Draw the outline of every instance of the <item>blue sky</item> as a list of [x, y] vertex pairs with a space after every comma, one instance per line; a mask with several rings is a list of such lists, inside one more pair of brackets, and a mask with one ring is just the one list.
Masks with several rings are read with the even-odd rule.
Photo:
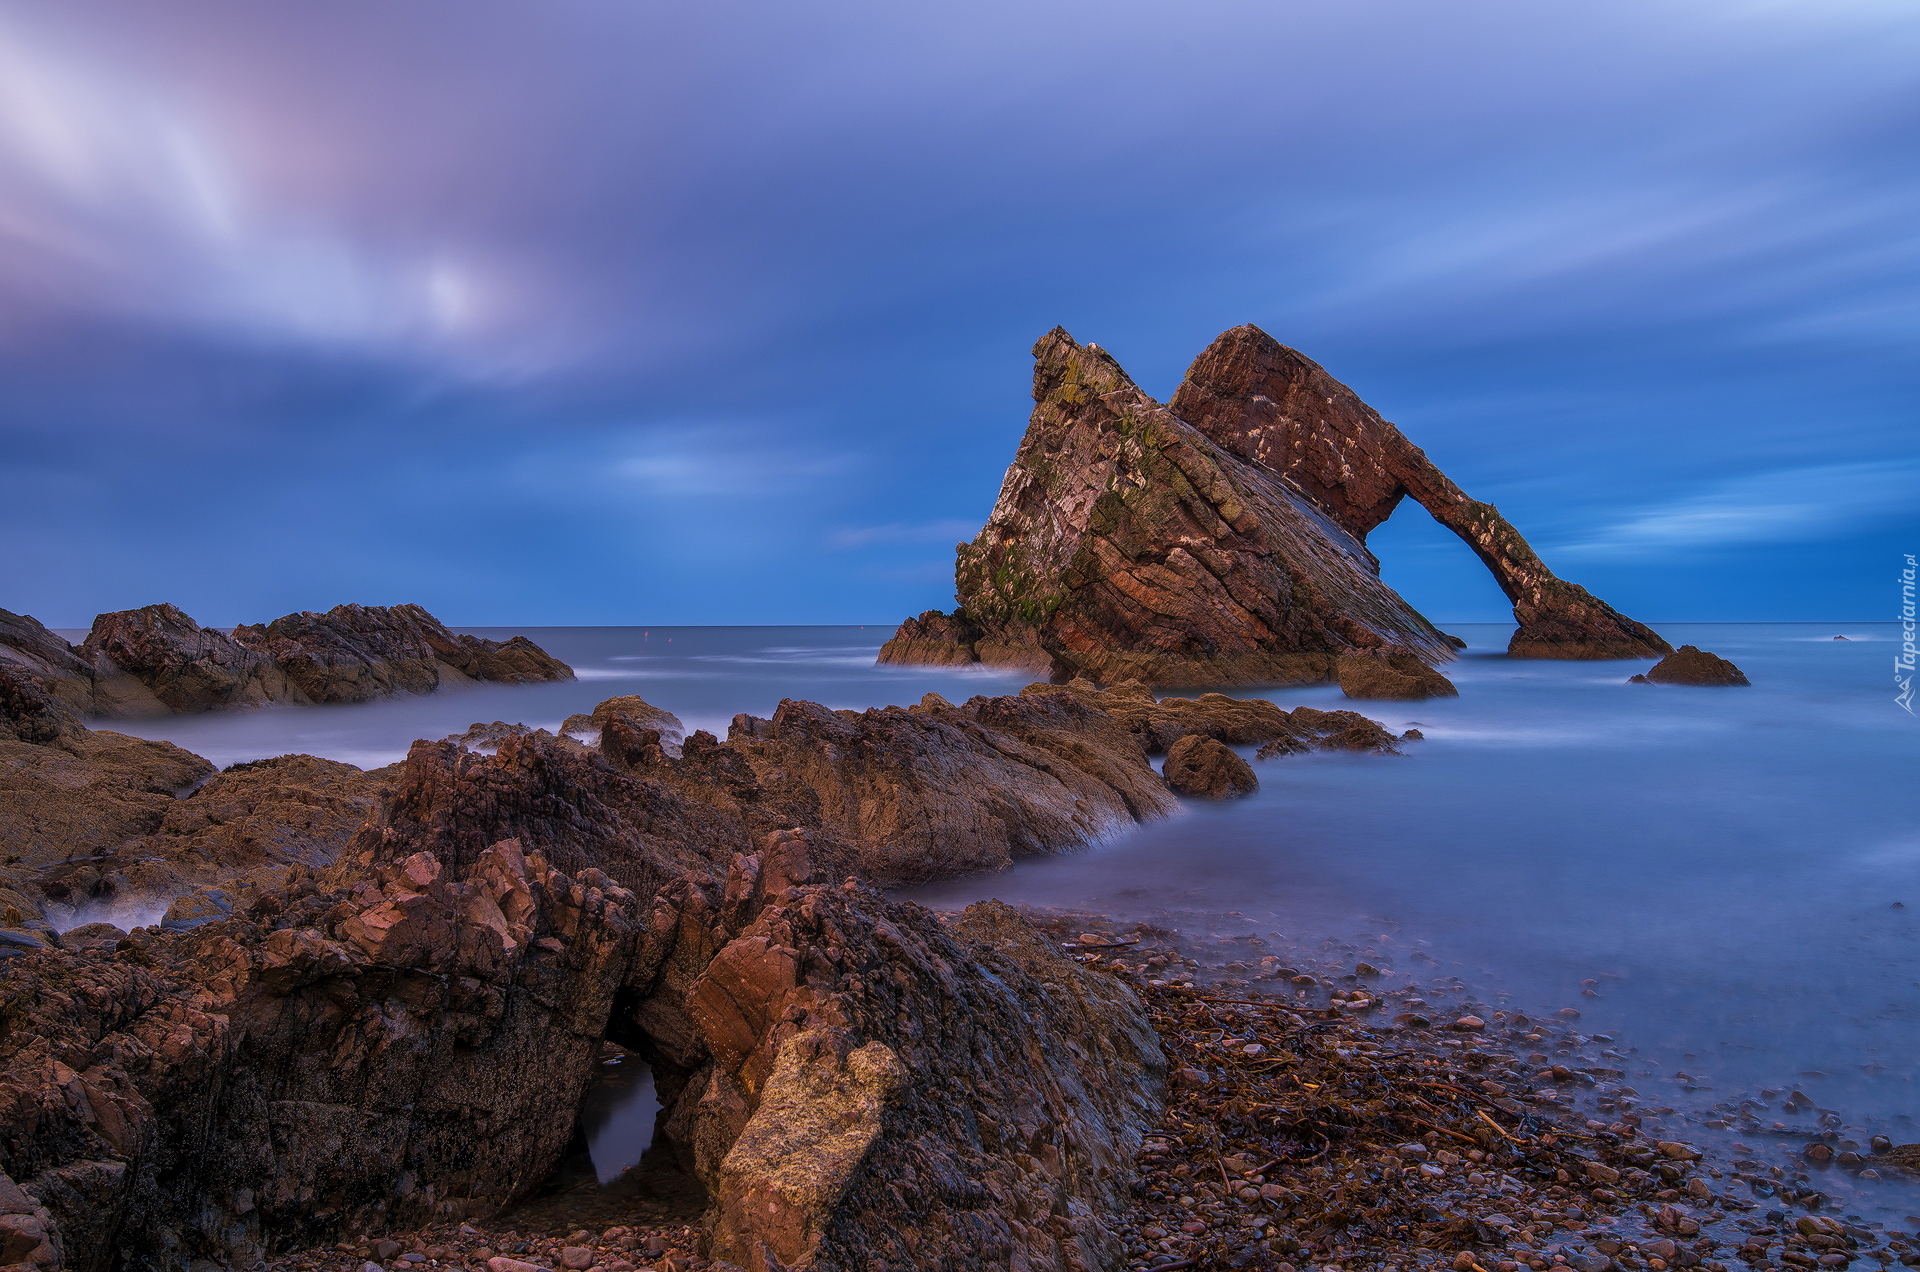
[[[1546, 4], [1540, 0], [967, 4], [425, 0], [263, 6], [248, 0], [66, 0], [59, 6], [0, 4], [0, 605], [61, 625], [164, 598], [215, 624], [335, 604], [419, 601], [454, 624], [880, 622], [951, 601], [951, 547], [983, 521], [1026, 420], [1032, 340], [1056, 323], [1108, 349], [1159, 397], [1217, 331], [1250, 320], [1319, 361], [1402, 427], [1474, 496], [1498, 503], [1557, 569], [1644, 620], [1882, 618], [1899, 554], [1920, 546], [1916, 243], [1920, 238], [1920, 12], [1907, 2]], [[1441, 622], [1504, 618], [1504, 604], [1465, 550], [1410, 505], [1372, 537], [1390, 581]]]

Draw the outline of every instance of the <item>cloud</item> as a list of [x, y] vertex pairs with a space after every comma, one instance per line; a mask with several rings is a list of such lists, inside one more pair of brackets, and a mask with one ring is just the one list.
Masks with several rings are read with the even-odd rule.
[[971, 540], [980, 530], [980, 522], [960, 519], [950, 519], [918, 524], [899, 523], [838, 530], [828, 535], [828, 543], [838, 549], [854, 549], [877, 545], [948, 544]]
[[1728, 479], [1700, 492], [1646, 508], [1627, 518], [1552, 549], [1559, 554], [1614, 557], [1651, 555], [1682, 548], [1711, 549], [1812, 542], [1834, 538], [1887, 519], [1920, 511], [1920, 460], [1895, 460], [1786, 469]]

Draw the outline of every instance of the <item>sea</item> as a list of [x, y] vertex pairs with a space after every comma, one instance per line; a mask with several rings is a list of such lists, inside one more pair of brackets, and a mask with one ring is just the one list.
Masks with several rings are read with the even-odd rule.
[[[1508, 660], [1509, 625], [1449, 625], [1469, 646], [1445, 669], [1460, 696], [1415, 703], [1350, 703], [1333, 686], [1239, 691], [1291, 706], [1356, 707], [1393, 728], [1423, 733], [1395, 755], [1317, 753], [1258, 762], [1259, 793], [1229, 804], [1190, 804], [1163, 821], [1120, 829], [1084, 850], [906, 894], [940, 908], [987, 898], [1266, 935], [1309, 948], [1417, 948], [1484, 1001], [1538, 1014], [1573, 1007], [1585, 1033], [1607, 1035], [1644, 1102], [1668, 1105], [1698, 1140], [1738, 1136], [1706, 1125], [1729, 1100], [1754, 1099], [1764, 1121], [1796, 1090], [1860, 1141], [1920, 1142], [1920, 930], [1920, 720], [1895, 701], [1893, 624], [1663, 624], [1662, 635], [1730, 658], [1750, 676], [1752, 688], [1683, 688], [1626, 684], [1650, 663]], [[576, 683], [478, 687], [352, 706], [285, 708], [113, 723], [120, 731], [174, 742], [221, 765], [300, 751], [373, 768], [402, 758], [415, 738], [442, 738], [496, 720], [551, 729], [609, 695], [636, 694], [723, 738], [735, 713], [769, 716], [784, 697], [851, 709], [1016, 691], [1029, 677], [994, 670], [876, 666], [886, 626], [468, 629], [495, 638], [522, 633], [577, 669]], [[1818, 1181], [1849, 1211], [1920, 1226], [1920, 1186], [1897, 1179], [1861, 1181], [1834, 1169]]]

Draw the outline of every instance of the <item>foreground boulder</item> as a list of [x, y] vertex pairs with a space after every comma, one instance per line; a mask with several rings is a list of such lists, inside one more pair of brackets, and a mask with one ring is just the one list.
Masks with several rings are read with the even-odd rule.
[[[1081, 1269], [1112, 1266], [1124, 1251], [1111, 1221], [1123, 1208], [1131, 1158], [1160, 1102], [1165, 1061], [1136, 999], [1114, 981], [1061, 958], [1015, 914], [989, 902], [951, 925], [859, 886], [822, 883], [806, 835], [780, 831], [723, 864], [725, 846], [675, 827], [689, 812], [662, 788], [650, 822], [639, 808], [619, 816], [553, 767], [513, 768], [517, 748], [578, 757], [548, 740], [509, 739], [493, 758], [421, 743], [388, 815], [361, 831], [338, 868], [305, 874], [191, 933], [130, 938], [116, 951], [36, 952], [0, 965], [0, 1188], [18, 1189], [54, 1257], [72, 1269], [252, 1262], [276, 1250], [451, 1217], [489, 1215], [531, 1192], [562, 1157], [603, 1037], [645, 1057], [665, 1107], [661, 1133], [711, 1191], [714, 1252], [747, 1269]], [[487, 822], [545, 829], [553, 857], [518, 838], [485, 842]], [[601, 864], [560, 869], [592, 846]]]
[[85, 642], [74, 648], [29, 617], [0, 611], [0, 673], [83, 715], [114, 716], [210, 711], [282, 702], [303, 704], [359, 702], [403, 692], [426, 693], [445, 685], [470, 682], [525, 683], [573, 679], [572, 670], [521, 636], [502, 642], [452, 632], [420, 606], [373, 607], [341, 605], [323, 614], [301, 613], [226, 633], [201, 627], [175, 606], [163, 604], [97, 616]]
[[1511, 601], [1519, 627], [1509, 643], [1509, 656], [1529, 658], [1608, 659], [1649, 657], [1667, 652], [1671, 647], [1649, 628], [1619, 613], [1579, 586], [1556, 578], [1520, 534], [1492, 505], [1471, 500], [1396, 428], [1318, 365], [1250, 324], [1224, 332], [1194, 363], [1170, 403], [1173, 412], [1229, 451], [1286, 477], [1361, 542], [1409, 496], [1474, 550]]
[[1691, 645], [1683, 645], [1642, 675], [1633, 676], [1628, 683], [1645, 683], [1698, 686], [1749, 686], [1751, 681], [1734, 663]]
[[1452, 656], [1449, 642], [1379, 579], [1377, 564], [1358, 541], [1279, 475], [1227, 451], [1139, 389], [1111, 357], [1056, 328], [1035, 346], [1034, 413], [989, 522], [973, 542], [958, 549], [957, 588], [962, 608], [953, 615], [922, 614], [882, 650], [881, 661], [977, 662], [1034, 668], [1105, 683], [1136, 679], [1150, 685], [1317, 683], [1332, 679], [1339, 654], [1394, 644], [1434, 660]]

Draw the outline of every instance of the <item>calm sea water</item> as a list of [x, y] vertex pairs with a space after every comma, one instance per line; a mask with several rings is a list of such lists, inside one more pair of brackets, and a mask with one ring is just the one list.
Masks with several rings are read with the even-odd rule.
[[[987, 897], [1140, 916], [1175, 909], [1246, 914], [1250, 925], [1306, 942], [1392, 934], [1401, 945], [1424, 942], [1446, 967], [1531, 1011], [1576, 1004], [1587, 1032], [1608, 1031], [1636, 1049], [1630, 1079], [1650, 1102], [1700, 1106], [1766, 1088], [1800, 1088], [1865, 1134], [1920, 1141], [1915, 1077], [1920, 1076], [1920, 722], [1892, 701], [1893, 626], [1665, 625], [1662, 634], [1731, 657], [1755, 682], [1749, 690], [1624, 686], [1646, 663], [1529, 663], [1501, 657], [1510, 627], [1453, 626], [1471, 646], [1447, 671], [1462, 691], [1454, 700], [1363, 707], [1397, 730], [1416, 725], [1427, 736], [1399, 757], [1314, 754], [1261, 763], [1259, 794], [1136, 829], [1084, 853], [918, 891], [920, 899], [947, 906]], [[634, 693], [722, 736], [734, 712], [768, 715], [782, 696], [851, 708], [1011, 691], [1027, 678], [990, 672], [873, 666], [883, 627], [684, 628], [523, 629], [580, 672], [578, 684], [486, 688], [348, 707], [265, 710], [124, 724], [125, 731], [174, 741], [221, 764], [300, 750], [372, 767], [400, 758], [413, 738], [444, 736], [495, 718], [551, 728], [607, 695]], [[1920, 1190], [1890, 1182], [1848, 1205], [1920, 1211]], [[1272, 691], [1280, 705], [1349, 706], [1334, 688]]]

